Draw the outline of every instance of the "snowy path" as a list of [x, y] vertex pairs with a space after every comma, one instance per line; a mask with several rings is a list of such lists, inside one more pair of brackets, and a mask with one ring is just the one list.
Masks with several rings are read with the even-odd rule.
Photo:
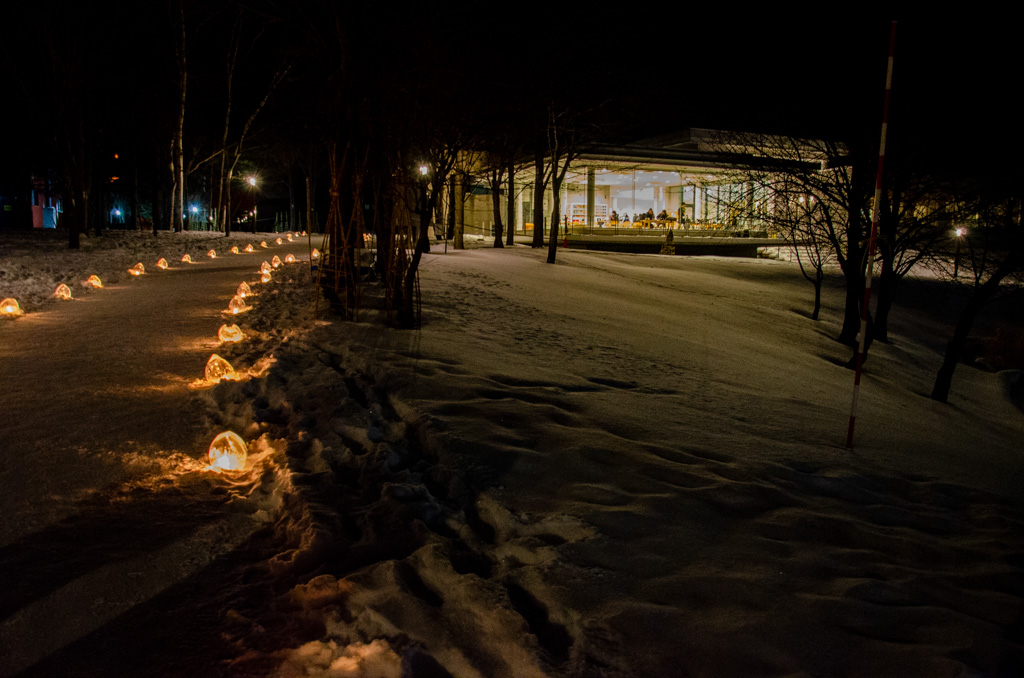
[[189, 575], [248, 535], [238, 516], [218, 516], [218, 501], [196, 493], [192, 520], [160, 522], [168, 506], [158, 487], [136, 491], [139, 498], [152, 500], [133, 503], [130, 517], [109, 509], [106, 500], [128, 482], [156, 476], [186, 459], [201, 459], [208, 443], [210, 425], [201, 402], [187, 386], [201, 375], [209, 354], [217, 350], [216, 330], [227, 318], [221, 314], [241, 280], [253, 281], [260, 262], [275, 254], [305, 254], [306, 244], [296, 243], [254, 253], [173, 265], [167, 272], [149, 267], [147, 275], [111, 286], [76, 301], [56, 304], [5, 326], [0, 354], [0, 410], [4, 418], [0, 460], [0, 564], [7, 573], [21, 574], [32, 569], [32, 558], [60, 564], [59, 574], [44, 566], [49, 580], [38, 577], [5, 593], [0, 611], [0, 656], [6, 657], [0, 674], [21, 669]]

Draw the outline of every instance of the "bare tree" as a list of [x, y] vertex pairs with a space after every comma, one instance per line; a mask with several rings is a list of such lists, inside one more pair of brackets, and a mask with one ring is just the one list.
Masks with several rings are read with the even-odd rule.
[[942, 364], [937, 373], [930, 398], [943, 402], [947, 401], [956, 367], [961, 358], [977, 317], [982, 308], [996, 296], [1002, 286], [1012, 279], [1018, 286], [1024, 273], [1024, 225], [1022, 221], [1022, 202], [1017, 183], [1005, 195], [1000, 195], [990, 186], [988, 199], [978, 209], [978, 228], [967, 230], [963, 236], [964, 244], [954, 255], [953, 267], [968, 271], [972, 291], [957, 320], [954, 331], [947, 345]]

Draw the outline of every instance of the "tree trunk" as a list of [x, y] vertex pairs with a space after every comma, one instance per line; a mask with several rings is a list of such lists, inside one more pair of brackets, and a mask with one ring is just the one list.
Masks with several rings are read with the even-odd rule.
[[882, 269], [879, 276], [878, 295], [875, 314], [874, 338], [884, 343], [889, 341], [887, 329], [888, 317], [895, 298], [895, 289], [898, 279], [894, 269], [891, 255], [883, 254]]
[[960, 359], [978, 313], [981, 309], [994, 295], [1002, 280], [1015, 266], [1015, 256], [1009, 255], [987, 281], [976, 288], [961, 313], [952, 337], [948, 343], [942, 366], [938, 371], [931, 395], [932, 399], [942, 402], [947, 402], [953, 374]]
[[[562, 181], [561, 177], [553, 177], [552, 184], [553, 204], [551, 225], [549, 230], [548, 247], [548, 251], [546, 263], [555, 263], [558, 243], [558, 237], [560, 217], [560, 188]], [[552, 161], [554, 164], [555, 160], [553, 157]]]
[[543, 246], [544, 234], [544, 211], [543, 207], [544, 187], [544, 154], [542, 150], [538, 148], [535, 157], [535, 177], [533, 201], [533, 218], [534, 222], [533, 231], [533, 237], [531, 246], [535, 248]]
[[514, 239], [516, 218], [515, 201], [515, 186], [514, 182], [515, 170], [514, 163], [510, 162], [507, 169], [508, 183], [506, 209], [507, 213], [506, 226], [506, 245], [510, 247], [514, 246]]
[[307, 172], [305, 178], [306, 200], [306, 227], [307, 233], [312, 234], [313, 232], [313, 192], [312, 179], [311, 175]]
[[500, 199], [501, 171], [496, 169], [492, 171], [491, 189], [493, 213], [495, 222], [494, 229], [494, 248], [501, 248], [504, 246], [503, 239], [503, 230]]
[[460, 175], [455, 175], [453, 182], [454, 187], [453, 196], [454, 203], [453, 206], [455, 221], [454, 228], [454, 238], [453, 247], [456, 249], [465, 249], [464, 238], [464, 192], [463, 177]]
[[816, 268], [816, 274], [813, 282], [814, 286], [814, 305], [811, 319], [816, 321], [819, 319], [819, 315], [821, 303], [821, 292], [823, 280], [823, 271], [820, 266]]
[[848, 257], [842, 265], [846, 280], [845, 295], [844, 322], [838, 338], [839, 342], [849, 345], [854, 345], [860, 330], [861, 318], [861, 305], [864, 295], [864, 280], [859, 264], [859, 256], [855, 259]]

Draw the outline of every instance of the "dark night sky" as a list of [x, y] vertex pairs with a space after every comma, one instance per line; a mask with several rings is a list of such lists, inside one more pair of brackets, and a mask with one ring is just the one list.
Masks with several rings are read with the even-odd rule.
[[[845, 138], [858, 134], [876, 137], [881, 120], [887, 50], [892, 12], [863, 5], [844, 7], [845, 14], [734, 10], [718, 5], [696, 9], [689, 3], [565, 7], [514, 3], [506, 5], [424, 2], [413, 11], [391, 7], [372, 10], [371, 19], [356, 29], [375, 49], [383, 56], [429, 32], [435, 47], [467, 74], [466, 81], [499, 79], [508, 84], [506, 95], [518, 101], [538, 95], [546, 87], [572, 100], [608, 100], [639, 133], [660, 133], [700, 126]], [[891, 137], [967, 163], [978, 157], [991, 164], [1022, 148], [1015, 98], [1022, 72], [1016, 23], [1003, 16], [972, 17], [961, 12], [954, 16], [902, 13], [897, 27]], [[160, 61], [146, 52], [166, 47], [168, 42], [148, 33], [161, 25], [158, 20], [145, 29], [122, 25], [103, 35], [81, 36], [125, 54], [140, 69], [127, 75], [151, 80], [147, 83], [118, 82], [117, 91], [143, 91], [165, 75], [140, 66]], [[133, 15], [110, 3], [91, 6], [89, 16], [99, 27], [108, 25], [103, 12], [117, 14], [123, 24], [145, 18], [136, 4]], [[27, 43], [8, 42], [8, 50], [31, 59], [39, 57], [30, 34], [18, 33]], [[443, 28], [423, 28], [425, 17]], [[194, 85], [201, 87], [203, 74], [197, 69]], [[216, 100], [215, 85], [204, 96]], [[123, 110], [140, 101], [118, 103]], [[154, 104], [143, 97], [143, 109]]]

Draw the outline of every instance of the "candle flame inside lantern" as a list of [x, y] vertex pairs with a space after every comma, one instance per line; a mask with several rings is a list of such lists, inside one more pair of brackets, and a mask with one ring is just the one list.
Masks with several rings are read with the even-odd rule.
[[285, 263], [294, 263], [296, 260], [295, 256], [292, 254], [288, 254], [285, 258]]
[[240, 254], [239, 249], [237, 246], [233, 246], [230, 251], [231, 253], [236, 254]]
[[294, 240], [294, 236], [290, 233], [286, 236], [286, 238], [288, 242], [292, 242]]
[[[237, 342], [244, 339], [244, 335], [238, 325], [234, 324], [223, 324], [218, 331], [218, 339], [222, 342]], [[206, 370], [209, 371], [209, 362]]]
[[266, 272], [262, 273], [261, 278], [261, 283], [267, 283], [271, 282], [272, 278], [272, 276], [270, 272]]
[[305, 237], [307, 235], [306, 231], [302, 231], [301, 234], [301, 236]]
[[128, 270], [131, 275], [135, 276], [139, 276], [145, 273], [144, 265], [140, 262], [135, 265], [135, 266]]
[[250, 253], [254, 251], [252, 244], [247, 244], [245, 248], [244, 249], [245, 252], [249, 252]]
[[214, 249], [210, 249], [207, 253], [207, 256], [212, 259], [217, 257], [217, 255]]
[[272, 267], [270, 263], [266, 261], [263, 261], [260, 267], [260, 272], [263, 273], [267, 273], [271, 271]]
[[242, 282], [239, 286], [236, 292], [236, 295], [245, 298], [253, 294], [253, 293], [250, 287], [246, 282]]
[[235, 295], [229, 303], [227, 311], [233, 314], [238, 314], [250, 310], [250, 307], [246, 305], [245, 299], [240, 296]]
[[237, 375], [230, 363], [223, 358], [216, 354], [212, 354], [207, 362], [204, 375], [207, 382], [213, 384], [223, 380], [235, 380]]
[[72, 294], [70, 289], [67, 285], [62, 283], [56, 289], [54, 295], [57, 299], [68, 300], [72, 299]]
[[266, 241], [261, 241], [260, 246], [262, 248], [268, 248]]
[[247, 445], [242, 438], [232, 431], [225, 431], [216, 436], [209, 447], [210, 470], [217, 472], [242, 470], [246, 462], [247, 454]]
[[168, 267], [168, 263], [165, 258], [160, 258], [156, 263], [156, 267], [162, 270], [166, 270]]
[[90, 275], [86, 282], [90, 285], [95, 288], [102, 288], [103, 285], [100, 279], [97, 275]]
[[311, 258], [314, 259], [318, 259], [320, 256], [320, 251], [315, 248], [314, 248], [311, 253]]
[[281, 266], [282, 262], [279, 256], [275, 255], [272, 259], [271, 264], [273, 268], [277, 268]]
[[11, 317], [21, 316], [24, 313], [16, 299], [12, 298], [4, 298], [0, 303], [0, 316]]
[[192, 260], [189, 254], [182, 255], [181, 262], [186, 263], [192, 263]]
[[282, 237], [281, 239], [280, 237], [275, 240], [275, 244], [280, 245], [284, 244], [283, 243]]

